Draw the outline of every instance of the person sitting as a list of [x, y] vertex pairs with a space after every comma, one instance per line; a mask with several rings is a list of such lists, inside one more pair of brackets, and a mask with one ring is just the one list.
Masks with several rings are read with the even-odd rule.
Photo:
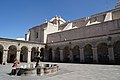
[[19, 61], [15, 58], [13, 62], [12, 68], [11, 75], [15, 75], [16, 73], [16, 69], [19, 63]]

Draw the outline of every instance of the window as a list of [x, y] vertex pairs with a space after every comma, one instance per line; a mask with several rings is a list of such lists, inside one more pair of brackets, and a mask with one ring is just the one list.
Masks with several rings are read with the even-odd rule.
[[38, 32], [36, 32], [36, 38], [38, 38]]

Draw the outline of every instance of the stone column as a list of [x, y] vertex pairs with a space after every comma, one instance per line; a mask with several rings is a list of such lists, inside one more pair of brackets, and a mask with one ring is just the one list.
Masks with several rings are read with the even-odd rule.
[[47, 50], [45, 48], [44, 55], [44, 61], [47, 61]]
[[111, 46], [109, 47], [108, 48], [109, 58], [109, 62], [112, 63], [114, 63], [114, 56], [113, 47]]
[[71, 48], [70, 51], [70, 61], [73, 62], [73, 54]]
[[60, 61], [63, 62], [63, 50], [60, 50]]
[[7, 62], [8, 50], [3, 50], [3, 58], [2, 63], [3, 65], [7, 64]]
[[55, 61], [55, 53], [53, 49], [52, 52], [52, 61]]
[[84, 52], [82, 47], [80, 50], [80, 62], [84, 63]]
[[29, 49], [28, 52], [27, 63], [30, 63], [31, 61], [31, 51]]
[[40, 57], [41, 53], [40, 49], [38, 49], [37, 52], [38, 55], [36, 55]]
[[97, 52], [97, 48], [92, 48], [93, 54], [93, 61], [94, 63], [98, 63], [98, 57]]
[[47, 48], [45, 51], [44, 57], [44, 61], [49, 61], [49, 50]]
[[17, 54], [16, 57], [19, 62], [20, 62], [20, 50], [17, 50]]

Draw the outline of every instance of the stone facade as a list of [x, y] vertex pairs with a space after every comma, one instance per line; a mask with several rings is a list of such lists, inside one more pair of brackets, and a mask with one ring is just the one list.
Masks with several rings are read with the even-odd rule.
[[[90, 16], [90, 17], [80, 19], [68, 22], [58, 25], [57, 26], [58, 28], [59, 29], [54, 32], [49, 34], [47, 34], [46, 49], [46, 50], [44, 58], [45, 61], [52, 61], [65, 62], [69, 62], [88, 63], [105, 63], [107, 64], [112, 63], [119, 64], [120, 62], [120, 23], [120, 18], [119, 13], [120, 15], [120, 8], [117, 7], [117, 8], [105, 12]], [[49, 22], [49, 23], [53, 24], [50, 22]], [[48, 27], [47, 25], [46, 27]]]
[[[59, 60], [58, 59], [50, 58], [50, 56], [55, 57], [59, 56], [63, 58], [60, 58], [59, 61], [64, 62], [73, 62], [90, 63], [101, 63], [112, 64], [110, 63], [120, 64], [120, 19], [119, 19], [120, 17], [114, 14], [112, 14], [112, 20], [110, 17], [111, 14], [106, 14], [106, 18], [104, 18], [104, 21], [99, 23], [91, 24], [84, 26], [80, 26], [82, 27], [75, 28], [68, 30], [63, 31], [51, 34], [48, 35], [48, 40], [47, 44], [48, 48], [48, 60], [53, 59], [53, 61]], [[111, 12], [117, 11], [116, 12], [116, 13], [120, 13], [120, 12], [117, 7], [117, 10], [111, 10]], [[116, 18], [113, 16], [117, 16]], [[51, 50], [53, 51], [50, 51]]]
[[93, 15], [92, 16], [76, 20], [67, 22], [59, 16], [56, 16], [49, 21], [46, 21], [46, 22], [42, 24], [31, 28], [28, 32], [25, 37], [26, 41], [13, 40], [9, 39], [5, 39], [1, 38], [0, 41], [0, 63], [4, 64], [8, 62], [12, 62], [15, 57], [20, 61], [23, 62], [28, 62], [35, 61], [34, 58], [36, 56], [40, 53], [42, 60], [47, 61], [65, 62], [82, 63], [95, 63], [116, 64], [120, 64], [120, 9], [119, 4], [118, 2], [116, 8], [108, 11]]
[[[46, 44], [48, 45], [48, 52], [50, 48], [53, 50], [52, 56], [55, 57], [56, 57], [59, 55], [61, 57], [63, 57], [58, 60], [62, 62], [68, 61], [66, 62], [76, 62], [93, 63], [115, 63], [113, 62], [118, 63], [120, 60], [120, 56], [119, 58], [120, 54], [119, 55], [120, 51], [120, 33], [118, 33], [114, 34], [106, 35], [91, 37], [78, 39], [62, 41], [50, 43]], [[51, 55], [49, 52], [48, 58], [49, 56], [50, 55]], [[67, 60], [68, 57], [70, 61]], [[54, 61], [56, 61], [55, 59]]]

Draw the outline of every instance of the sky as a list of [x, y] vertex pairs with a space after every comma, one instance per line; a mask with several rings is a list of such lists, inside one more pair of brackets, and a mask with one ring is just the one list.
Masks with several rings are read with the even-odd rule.
[[57, 15], [59, 15], [64, 19], [67, 21], [70, 21], [86, 17], [109, 10], [114, 9], [115, 5], [118, 0], [0, 0], [0, 38], [5, 38], [14, 39], [24, 37], [26, 33], [27, 33], [29, 29], [37, 25], [38, 25], [42, 24], [45, 20], [49, 20], [48, 21], [52, 18]]

